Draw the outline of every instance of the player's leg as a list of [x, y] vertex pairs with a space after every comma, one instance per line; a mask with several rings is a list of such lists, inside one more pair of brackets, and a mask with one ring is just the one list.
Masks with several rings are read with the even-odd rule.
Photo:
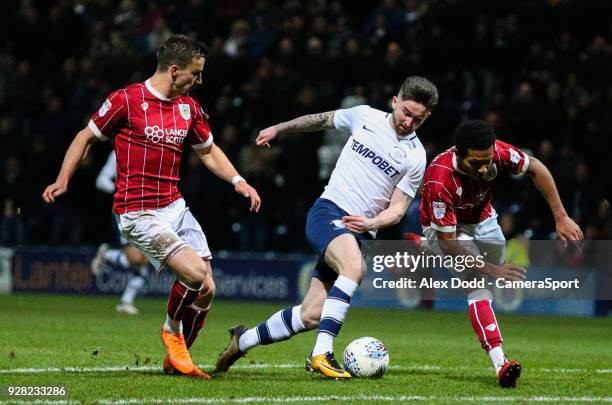
[[[215, 284], [212, 275], [212, 268], [210, 265], [210, 258], [202, 258], [206, 266], [210, 268], [210, 272], [207, 273], [207, 279], [204, 283], [202, 288], [199, 294], [192, 304], [184, 310], [183, 317], [181, 321], [184, 339], [188, 351], [205, 325], [206, 318], [210, 310], [215, 293]], [[163, 363], [163, 370], [165, 374], [175, 375], [179, 373], [174, 368], [170, 362], [169, 356], [166, 356]]]
[[319, 328], [314, 349], [311, 353], [311, 368], [333, 378], [350, 378], [350, 374], [341, 368], [334, 359], [333, 352], [333, 339], [338, 334], [347, 311], [352, 296], [356, 288], [365, 274], [365, 264], [363, 260], [357, 239], [366, 239], [365, 235], [352, 233], [343, 225], [341, 219], [348, 214], [331, 201], [320, 198], [315, 203], [308, 213], [306, 228], [306, 236], [310, 245], [323, 259], [318, 265], [320, 271], [325, 269], [334, 275], [334, 281], [325, 299], [321, 313]]
[[186, 206], [183, 199], [176, 201], [165, 209], [159, 210], [165, 226], [154, 230], [158, 232], [149, 243], [157, 255], [158, 268], [166, 266], [176, 275], [177, 279], [171, 289], [168, 305], [167, 317], [165, 328], [170, 332], [176, 333], [181, 332], [182, 327], [181, 322], [186, 311], [191, 306], [202, 291], [215, 291], [212, 282], [212, 270], [210, 264], [211, 254], [205, 237], [201, 228]]
[[[320, 258], [316, 266], [313, 275], [313, 280], [322, 281], [325, 286], [325, 291], [321, 291], [316, 300], [312, 299], [305, 301], [302, 305], [302, 319], [308, 330], [320, 327], [320, 325], [323, 308], [329, 292], [337, 279], [338, 275], [334, 270], [329, 267], [323, 258]], [[308, 371], [316, 371], [312, 366], [312, 352], [310, 352], [305, 362], [305, 369]]]
[[188, 348], [192, 345], [201, 329], [204, 325], [205, 318], [210, 310], [215, 293], [215, 285], [213, 277], [211, 262], [212, 256], [207, 241], [206, 237], [201, 227], [186, 206], [181, 212], [174, 224], [174, 228], [180, 238], [192, 248], [200, 256], [199, 264], [203, 267], [205, 279], [199, 292], [196, 298], [184, 311], [182, 321], [183, 330], [186, 342]]
[[[121, 248], [112, 248], [107, 242], [100, 245], [96, 254], [91, 263], [91, 270], [95, 275], [102, 273], [105, 267], [105, 263], [110, 263], [124, 271], [129, 271], [131, 266], [130, 260], [123, 248], [129, 242], [121, 235], [121, 231], [117, 225], [114, 226], [116, 241]], [[118, 225], [118, 221], [114, 223]]]
[[166, 348], [168, 364], [183, 374], [193, 375], [207, 379], [211, 378], [208, 374], [204, 373], [194, 365], [188, 350], [183, 332], [182, 321], [192, 305], [202, 290], [215, 289], [207, 284], [211, 279], [209, 262], [202, 261], [198, 254], [189, 246], [185, 245], [172, 256], [167, 262], [167, 266], [176, 274], [177, 278], [170, 291], [167, 307], [166, 320], [162, 328], [162, 340]]
[[301, 304], [283, 309], [275, 313], [265, 321], [252, 328], [248, 329], [242, 325], [237, 325], [230, 329], [230, 342], [223, 352], [219, 355], [216, 365], [215, 372], [225, 372], [240, 358], [253, 348], [259, 345], [266, 345], [286, 340], [299, 333], [316, 328], [319, 324], [320, 316], [330, 283], [326, 283], [317, 277], [313, 277], [309, 288]]
[[321, 314], [320, 324], [315, 345], [312, 352], [311, 367], [329, 377], [336, 378], [350, 378], [350, 374], [339, 366], [334, 357], [333, 341], [339, 333], [350, 305], [351, 297], [364, 277], [366, 268], [357, 239], [351, 233], [344, 233], [330, 241], [325, 252], [325, 262], [338, 273], [338, 277], [329, 292], [325, 300]]
[[[515, 360], [509, 362], [502, 347], [503, 337], [492, 306], [493, 296], [490, 290], [483, 289], [468, 290], [468, 307], [471, 324], [483, 348], [489, 356], [493, 364], [499, 382], [502, 387], [515, 387], [521, 372], [521, 364]], [[479, 252], [486, 255], [486, 260], [496, 264], [504, 264], [505, 254], [505, 239], [503, 233], [496, 220], [496, 215], [477, 225], [474, 230], [475, 244]]]
[[319, 324], [319, 319], [324, 301], [327, 294], [326, 286], [318, 278], [313, 278], [308, 291], [301, 304], [296, 306], [286, 308], [279, 311], [272, 315], [269, 319], [246, 331], [239, 339], [239, 347], [242, 352], [245, 353], [252, 348], [259, 345], [267, 345], [286, 340], [299, 333], [316, 328]]
[[521, 372], [521, 365], [516, 360], [508, 361], [502, 347], [503, 339], [501, 333], [492, 305], [492, 295], [490, 291], [483, 289], [473, 290], [468, 292], [468, 304], [470, 321], [483, 349], [487, 352], [493, 364], [500, 385], [505, 388], [511, 387], [515, 387]]
[[96, 275], [102, 273], [105, 267], [105, 263], [109, 263], [125, 271], [129, 271], [130, 267], [129, 261], [123, 249], [112, 249], [108, 243], [102, 243], [99, 247], [91, 263], [91, 267], [92, 273]]
[[210, 279], [209, 273], [210, 269], [193, 249], [184, 243], [183, 246], [171, 256], [167, 262], [167, 266], [177, 277], [171, 289], [167, 309], [166, 330], [177, 333], [181, 331], [181, 321], [186, 310], [193, 303], [200, 293], [206, 281]]
[[[178, 314], [172, 319], [167, 319], [167, 324], [171, 324], [179, 318], [181, 331], [185, 339], [185, 346], [187, 350], [193, 344], [204, 324], [205, 318], [210, 309], [215, 292], [215, 285], [210, 261], [212, 257], [204, 232], [182, 200], [181, 207], [177, 210], [177, 214], [173, 219], [173, 229], [181, 240], [186, 243], [192, 257], [189, 261], [190, 265], [195, 264], [194, 268], [188, 269], [187, 274], [176, 268], [176, 263], [172, 263], [173, 255], [168, 262], [168, 266], [177, 274], [179, 287], [182, 284], [189, 284], [189, 278], [202, 276], [203, 280], [195, 282], [202, 285], [195, 295], [195, 299], [191, 300], [191, 292], [188, 292], [189, 300], [183, 302]], [[194, 364], [194, 370], [192, 374], [206, 378], [211, 378], [208, 374], [202, 372]], [[170, 305], [171, 300], [169, 300], [169, 313], [174, 310]], [[169, 358], [163, 364], [171, 363]], [[193, 258], [194, 254], [198, 256], [197, 260]], [[191, 272], [197, 270], [195, 274]]]
[[200, 376], [206, 378], [211, 378], [195, 367], [187, 348], [181, 328], [181, 321], [187, 308], [192, 305], [207, 280], [210, 268], [205, 265], [200, 257], [210, 257], [209, 251], [202, 255], [197, 252], [185, 241], [178, 234], [175, 229], [177, 223], [185, 214], [186, 208], [183, 200], [178, 200], [167, 207], [157, 210], [153, 210], [123, 214], [118, 216], [118, 224], [123, 236], [131, 243], [143, 251], [153, 267], [159, 271], [168, 268], [178, 277], [171, 288], [168, 299], [166, 319], [162, 327], [162, 339], [171, 365], [182, 374]]
[[[507, 362], [502, 346], [503, 338], [492, 307], [492, 293], [486, 289], [468, 290], [468, 312], [472, 326], [483, 348], [488, 354], [495, 368], [500, 384], [503, 382], [500, 376], [504, 376], [507, 370], [503, 368], [509, 366], [514, 380], [507, 383], [508, 379], [504, 377], [503, 386], [510, 386], [515, 383], [520, 373], [520, 365], [515, 362]], [[458, 243], [475, 255], [487, 252], [486, 260], [495, 263], [503, 263], [505, 243], [501, 243], [504, 239], [503, 234], [493, 217], [493, 221], [477, 225], [458, 224], [457, 233]], [[442, 254], [437, 245], [437, 235], [434, 229], [426, 228], [424, 234], [430, 245], [438, 254]], [[457, 273], [453, 269], [449, 269], [454, 277], [458, 277], [462, 279], [467, 279], [483, 276], [474, 272], [465, 272]]]
[[212, 274], [212, 268], [210, 264], [210, 260], [203, 258], [204, 263], [210, 270], [207, 274], [207, 278], [198, 296], [191, 306], [187, 308], [182, 319], [183, 331], [188, 349], [192, 346], [199, 333], [204, 327], [206, 318], [210, 310], [215, 293], [215, 288], [216, 288]]
[[131, 315], [135, 315], [139, 313], [138, 309], [134, 305], [135, 296], [143, 289], [146, 284], [146, 278], [148, 274], [148, 262], [145, 255], [137, 248], [130, 244], [126, 244], [123, 249], [123, 251], [129, 263], [131, 272], [125, 289], [120, 299], [120, 303], [116, 306], [116, 310], [121, 313], [125, 313]]

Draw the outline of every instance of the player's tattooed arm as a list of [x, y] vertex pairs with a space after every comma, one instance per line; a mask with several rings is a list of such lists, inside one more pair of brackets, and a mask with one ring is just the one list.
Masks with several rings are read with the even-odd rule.
[[334, 117], [335, 111], [330, 111], [321, 113], [302, 116], [286, 122], [271, 126], [260, 131], [256, 139], [256, 145], [270, 147], [270, 142], [275, 139], [279, 135], [298, 132], [311, 132], [335, 128], [334, 123]]
[[290, 121], [284, 122], [277, 125], [277, 132], [280, 134], [296, 132], [312, 132], [322, 130], [335, 128], [333, 120], [335, 111], [330, 111], [321, 113], [307, 115], [296, 118]]

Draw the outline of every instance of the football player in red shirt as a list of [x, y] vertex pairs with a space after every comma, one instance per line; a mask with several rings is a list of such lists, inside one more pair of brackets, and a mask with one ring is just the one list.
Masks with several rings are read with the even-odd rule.
[[166, 318], [161, 333], [167, 354], [164, 363], [164, 371], [210, 379], [209, 375], [201, 371], [194, 365], [188, 350], [203, 325], [211, 304], [215, 289], [210, 262], [211, 254], [203, 231], [187, 207], [178, 188], [180, 161], [185, 142], [191, 146], [205, 166], [220, 178], [232, 183], [237, 193], [250, 199], [250, 211], [259, 212], [261, 200], [256, 191], [238, 173], [221, 149], [214, 144], [208, 123], [208, 117], [197, 102], [187, 94], [201, 83], [207, 49], [205, 44], [181, 35], [172, 35], [157, 50], [158, 67], [154, 75], [144, 82], [133, 84], [111, 93], [86, 127], [77, 134], [67, 151], [57, 180], [45, 189], [42, 196], [45, 202], [52, 204], [56, 198], [66, 193], [69, 181], [89, 147], [96, 142], [113, 138], [117, 160], [117, 173], [113, 209], [122, 235], [132, 244], [142, 250], [151, 264], [159, 271], [168, 268], [178, 276], [171, 289], [168, 301]]
[[[501, 173], [516, 175], [530, 174], [537, 188], [545, 198], [555, 219], [557, 235], [561, 240], [583, 240], [583, 234], [579, 227], [567, 214], [560, 199], [553, 177], [544, 164], [514, 146], [498, 140], [492, 127], [484, 121], [474, 120], [460, 124], [455, 133], [455, 146], [437, 156], [429, 165], [425, 172], [420, 210], [420, 220], [424, 230], [424, 235], [445, 254], [458, 255], [485, 251], [487, 263], [481, 269], [474, 268], [453, 274], [463, 279], [479, 278], [485, 276], [510, 280], [524, 280], [526, 270], [512, 264], [504, 264], [505, 239], [497, 220], [497, 214], [491, 204], [494, 180]], [[493, 296], [489, 289], [468, 289], [469, 312], [472, 325], [483, 347], [489, 355], [496, 370], [501, 387], [514, 387], [521, 371], [521, 365], [516, 361], [508, 361], [501, 347], [502, 338], [491, 304]], [[452, 243], [453, 239], [462, 241]]]

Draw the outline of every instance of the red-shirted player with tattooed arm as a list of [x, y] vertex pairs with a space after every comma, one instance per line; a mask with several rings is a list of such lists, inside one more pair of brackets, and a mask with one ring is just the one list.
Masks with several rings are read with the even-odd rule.
[[[504, 264], [505, 239], [497, 220], [497, 215], [491, 204], [493, 183], [498, 174], [523, 175], [527, 173], [531, 176], [535, 185], [545, 198], [556, 221], [556, 231], [561, 240], [583, 240], [583, 234], [577, 224], [567, 215], [550, 172], [541, 162], [509, 144], [497, 140], [493, 128], [484, 121], [476, 120], [463, 123], [456, 130], [454, 147], [438, 155], [429, 165], [425, 172], [420, 210], [420, 218], [425, 237], [447, 255], [483, 253], [487, 261], [484, 267], [454, 274], [464, 280], [486, 276], [511, 280], [521, 280], [525, 278], [525, 269], [511, 264]], [[468, 304], [471, 323], [482, 345], [492, 360], [501, 387], [515, 387], [522, 368], [516, 360], [508, 361], [501, 347], [502, 337], [491, 304], [493, 296], [488, 289], [468, 289]], [[462, 240], [451, 244], [450, 240]]]
[[157, 52], [158, 67], [154, 75], [144, 82], [130, 85], [111, 94], [85, 128], [78, 133], [67, 151], [57, 180], [46, 188], [42, 197], [49, 204], [67, 191], [69, 181], [90, 145], [98, 141], [114, 138], [117, 161], [116, 189], [113, 208], [121, 232], [128, 241], [143, 251], [152, 265], [159, 271], [168, 268], [176, 274], [177, 278], [170, 291], [166, 317], [161, 334], [167, 353], [163, 366], [165, 373], [176, 373], [209, 379], [209, 375], [198, 369], [193, 363], [188, 350], [204, 324], [215, 290], [210, 261], [211, 255], [204, 232], [187, 207], [178, 188], [180, 161], [184, 143], [190, 144], [205, 166], [220, 178], [232, 183], [238, 193], [250, 199], [250, 211], [258, 212], [261, 202], [256, 190], [241, 177], [223, 152], [213, 142], [206, 115], [198, 103], [187, 95], [194, 87], [202, 83], [202, 74], [207, 50], [206, 45], [181, 35], [173, 35], [161, 45]]

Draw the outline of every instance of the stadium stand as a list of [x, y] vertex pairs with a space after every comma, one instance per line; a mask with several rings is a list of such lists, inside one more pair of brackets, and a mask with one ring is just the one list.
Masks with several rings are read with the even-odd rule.
[[[302, 235], [308, 206], [317, 197], [326, 179], [320, 177], [320, 156], [325, 157], [330, 143], [322, 136], [298, 136], [277, 145], [272, 152], [256, 150], [252, 142], [258, 130], [274, 122], [308, 113], [339, 108], [343, 100], [359, 99], [382, 110], [403, 78], [415, 74], [426, 76], [437, 84], [442, 98], [435, 117], [418, 132], [431, 158], [451, 144], [452, 129], [464, 118], [483, 118], [493, 123], [500, 137], [533, 153], [552, 169], [569, 214], [585, 229], [586, 240], [612, 238], [612, 213], [605, 199], [612, 169], [608, 156], [611, 144], [612, 70], [612, 2], [573, 0], [499, 2], [443, 0], [363, 1], [358, 8], [351, 1], [286, 1], [252, 0], [210, 1], [62, 0], [50, 2], [8, 0], [0, 5], [2, 15], [0, 56], [0, 245], [95, 245], [110, 238], [110, 198], [95, 190], [95, 177], [109, 151], [106, 146], [92, 152], [71, 182], [70, 196], [49, 207], [43, 205], [39, 194], [57, 173], [63, 153], [78, 129], [82, 128], [110, 90], [144, 78], [154, 65], [156, 44], [172, 33], [185, 33], [207, 42], [211, 49], [204, 72], [205, 85], [195, 95], [208, 110], [215, 139], [263, 196], [263, 210], [259, 218], [246, 215], [233, 191], [199, 167], [194, 157], [185, 160], [183, 191], [195, 215], [209, 232], [214, 249], [309, 252]], [[543, 200], [528, 182], [522, 187], [500, 187], [496, 192], [496, 209], [507, 217], [507, 236], [526, 232], [535, 239], [553, 238], [554, 225]]]

